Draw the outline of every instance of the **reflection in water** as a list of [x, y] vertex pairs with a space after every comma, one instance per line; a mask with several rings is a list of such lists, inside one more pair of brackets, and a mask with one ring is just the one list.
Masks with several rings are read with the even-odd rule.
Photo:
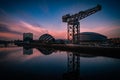
[[77, 53], [69, 52], [67, 54], [68, 59], [67, 57], [68, 61], [67, 64], [68, 68], [67, 73], [66, 72], [63, 76], [64, 80], [80, 80], [80, 57], [75, 54]]
[[[66, 80], [79, 80], [80, 78], [80, 56], [78, 56], [78, 53], [72, 52], [68, 52], [67, 55], [67, 61], [68, 59], [67, 64], [67, 72], [63, 74], [63, 79]], [[38, 47], [40, 48], [37, 48], [41, 53], [45, 55], [49, 55], [53, 53], [54, 51], [54, 49], [50, 48]], [[25, 54], [29, 55], [33, 53], [33, 52], [32, 48], [27, 47], [23, 47], [23, 54]]]
[[[79, 80], [80, 78], [80, 54], [78, 57], [78, 53], [73, 52], [75, 53], [72, 52], [67, 52], [67, 66], [66, 64], [67, 68], [67, 72], [63, 73], [63, 80]], [[45, 55], [49, 55], [53, 53], [55, 50], [51, 48], [46, 48], [40, 47], [38, 48], [37, 48], [41, 53]], [[33, 54], [33, 49], [29, 47], [23, 47], [23, 54], [28, 55], [29, 55]]]
[[[115, 78], [111, 73], [107, 73], [112, 67], [110, 64], [112, 59], [110, 59], [110, 62], [107, 61], [107, 62], [104, 61], [108, 59], [105, 58], [101, 60], [104, 60], [100, 63], [99, 64], [100, 60], [100, 58], [101, 57], [92, 55], [84, 54], [83, 52], [83, 54], [75, 52], [66, 52], [67, 56], [67, 71], [62, 73], [63, 78], [61, 79], [64, 80], [81, 80], [79, 79], [86, 80], [92, 80], [90, 79], [95, 80], [105, 79], [109, 79], [111, 78], [113, 80], [118, 78], [118, 73], [116, 73], [120, 71], [120, 70], [116, 70], [114, 69], [113, 71], [115, 75]], [[41, 47], [43, 48], [39, 47], [41, 48], [37, 48], [42, 54], [47, 55], [51, 55], [55, 50], [51, 48], [45, 48]], [[28, 49], [30, 48], [26, 48], [28, 52], [25, 53], [30, 54], [32, 47], [29, 51]], [[80, 56], [81, 58], [81, 76], [80, 73]], [[110, 67], [109, 65], [109, 68], [106, 68], [106, 66], [108, 67], [107, 65], [104, 65], [109, 63]], [[116, 63], [113, 67], [118, 68], [115, 65], [117, 65]], [[93, 60], [91, 64], [91, 62], [92, 58]], [[115, 63], [114, 61], [113, 65]], [[92, 65], [93, 67], [93, 68], [91, 67]], [[109, 71], [112, 72], [112, 71], [113, 70]], [[107, 77], [110, 76], [110, 78]], [[101, 66], [102, 64], [102, 68]], [[119, 64], [118, 66], [120, 66]], [[93, 69], [93, 73], [92, 71]], [[89, 61], [86, 61], [87, 60]], [[105, 75], [107, 76], [104, 76]]]
[[33, 53], [33, 49], [32, 48], [24, 47], [23, 48], [23, 54], [28, 55], [34, 54]]
[[[38, 49], [40, 52], [41, 53], [45, 55], [49, 55], [52, 54], [55, 50], [51, 48], [50, 48], [38, 47], [40, 48], [35, 48]], [[33, 48], [29, 47], [25, 47], [27, 46], [23, 47], [23, 54], [29, 55], [33, 54]]]
[[84, 53], [80, 53], [79, 56], [81, 57], [92, 58], [96, 57], [98, 56], [86, 54]]
[[[21, 80], [61, 80], [105, 80], [103, 79], [110, 80], [108, 79], [116, 80], [120, 80], [119, 74], [120, 70], [119, 68], [120, 66], [120, 61], [119, 59], [109, 58], [108, 57], [92, 56], [87, 54], [83, 54], [75, 52], [59, 51], [55, 51], [54, 49], [48, 48], [36, 48], [25, 47], [21, 48], [0, 48], [0, 73], [0, 80], [2, 80], [1, 77], [4, 78], [7, 78], [16, 80], [19, 78], [21, 78]], [[28, 55], [23, 55], [23, 54], [27, 54]], [[14, 77], [17, 76], [16, 78]], [[7, 79], [3, 79], [5, 80]]]
[[40, 48], [37, 48], [41, 53], [45, 55], [49, 55], [53, 53], [54, 51], [54, 49], [50, 48], [38, 47]]

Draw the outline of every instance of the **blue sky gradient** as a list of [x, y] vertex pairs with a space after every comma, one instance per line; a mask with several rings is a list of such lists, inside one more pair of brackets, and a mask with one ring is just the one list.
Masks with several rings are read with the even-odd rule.
[[[67, 24], [62, 22], [62, 16], [69, 13], [72, 14], [76, 13], [82, 10], [84, 11], [85, 10], [94, 7], [98, 4], [102, 5], [102, 10], [92, 15], [87, 17], [84, 19], [80, 21], [81, 28], [81, 32], [85, 32], [88, 31], [93, 32], [97, 32], [105, 35], [109, 37], [120, 37], [120, 15], [120, 1], [118, 0], [0, 0], [0, 35], [1, 39], [22, 39], [22, 33], [26, 32], [30, 32], [34, 33], [35, 37], [33, 38], [38, 39], [39, 37], [39, 36], [45, 33], [48, 33], [54, 36], [56, 37], [54, 38], [66, 38]], [[15, 35], [12, 37], [5, 36], [5, 33], [9, 34], [10, 32], [11, 36]], [[39, 30], [40, 31], [36, 31], [35, 28]], [[25, 32], [24, 29], [27, 29]], [[17, 29], [20, 28], [19, 30]], [[17, 34], [20, 33], [19, 35]], [[33, 32], [32, 30], [33, 28]], [[4, 35], [3, 33], [4, 31]]]

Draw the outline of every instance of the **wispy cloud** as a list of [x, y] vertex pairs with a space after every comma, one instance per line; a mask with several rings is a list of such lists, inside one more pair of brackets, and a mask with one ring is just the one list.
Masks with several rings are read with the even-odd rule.
[[65, 30], [61, 31], [57, 30], [59, 31], [54, 30], [50, 30], [47, 32], [53, 36], [53, 37], [61, 39], [66, 39], [67, 35], [66, 36], [66, 31]]
[[22, 37], [22, 36], [18, 34], [14, 34], [9, 32], [0, 32], [0, 39], [4, 39], [2, 40], [6, 39], [8, 40], [21, 39]]
[[36, 39], [41, 35], [44, 33], [46, 33], [47, 30], [41, 27], [40, 26], [40, 25], [31, 24], [22, 20], [16, 20], [15, 18], [8, 14], [7, 13], [6, 11], [0, 8], [0, 15], [1, 13], [0, 18], [0, 39], [9, 39], [7, 40], [16, 39], [22, 39], [22, 34], [28, 32], [30, 32], [34, 34], [34, 38]]
[[[65, 30], [61, 30], [51, 29], [49, 28], [48, 30], [44, 28], [39, 26], [40, 25], [34, 25], [21, 20], [22, 21], [16, 22], [18, 23], [11, 22], [13, 23], [0, 22], [0, 36], [1, 38], [5, 38], [6, 40], [6, 38], [11, 39], [22, 39], [22, 34], [28, 32], [29, 32], [33, 33], [34, 37], [34, 39], [38, 39], [41, 35], [46, 33], [50, 34], [56, 38], [59, 38], [66, 39], [67, 35], [67, 31]], [[120, 37], [120, 35], [118, 34], [120, 34], [119, 30], [120, 32], [120, 28], [119, 26], [115, 26], [107, 27], [109, 26], [101, 27], [100, 26], [92, 29], [88, 28], [81, 28], [81, 32], [95, 32], [100, 33], [109, 37]]]
[[[62, 25], [64, 24], [58, 24], [58, 26], [56, 27], [55, 25], [51, 23], [47, 24], [45, 24], [45, 25], [41, 27], [41, 25], [37, 24], [37, 25], [33, 23], [27, 22], [23, 20], [17, 20], [13, 18], [4, 11], [5, 10], [0, 9], [0, 13], [3, 15], [0, 15], [0, 39], [6, 39], [11, 40], [18, 39], [22, 39], [22, 34], [25, 33], [29, 32], [33, 33], [34, 37], [34, 39], [39, 39], [39, 37], [43, 34], [47, 33], [50, 34], [56, 38], [60, 38], [65, 39], [67, 38], [67, 27], [66, 29], [62, 26], [65, 26], [66, 28], [66, 24]], [[92, 28], [85, 27], [81, 27], [80, 31], [83, 32], [95, 32], [100, 33], [109, 37], [109, 38], [112, 37], [120, 37], [120, 26], [108, 26], [110, 25], [103, 26], [99, 25], [101, 26], [97, 25], [99, 26]], [[59, 29], [57, 27], [61, 27], [63, 28], [59, 28]]]
[[[40, 36], [41, 34], [46, 33], [46, 29], [42, 28], [40, 26], [32, 25], [28, 23], [23, 21], [19, 21], [18, 23], [6, 23], [5, 22], [3, 23], [1, 22], [1, 25], [0, 28], [4, 29], [1, 31], [1, 36], [4, 36], [4, 37], [9, 37], [6, 35], [5, 34], [8, 34], [8, 33], [14, 34], [14, 35], [18, 35], [19, 32], [22, 35], [23, 33], [30, 32], [34, 34], [34, 36]], [[5, 26], [3, 27], [3, 25]], [[4, 34], [4, 35], [3, 35]]]

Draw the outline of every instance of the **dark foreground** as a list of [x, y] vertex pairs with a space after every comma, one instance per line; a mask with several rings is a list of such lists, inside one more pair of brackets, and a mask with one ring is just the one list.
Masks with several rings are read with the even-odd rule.
[[86, 47], [74, 46], [74, 47], [71, 45], [44, 45], [40, 46], [32, 45], [25, 45], [22, 47], [0, 48], [0, 80], [118, 80], [120, 79], [119, 74], [120, 76], [120, 68], [119, 70], [120, 65], [120, 61], [119, 52], [117, 52], [118, 48], [104, 48]]

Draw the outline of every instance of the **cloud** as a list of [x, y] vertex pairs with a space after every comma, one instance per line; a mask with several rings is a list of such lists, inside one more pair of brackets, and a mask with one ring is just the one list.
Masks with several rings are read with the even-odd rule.
[[18, 36], [21, 35], [21, 37], [23, 33], [25, 33], [30, 32], [34, 34], [34, 38], [36, 39], [37, 38], [44, 33], [48, 32], [47, 31], [46, 29], [39, 27], [41, 26], [36, 25], [32, 25], [28, 23], [23, 21], [20, 21], [16, 23], [12, 22], [13, 23], [1, 22], [0, 23], [0, 30], [1, 28], [0, 32], [0, 34], [1, 32], [0, 37], [8, 37], [6, 38], [11, 39], [7, 34], [11, 33], [10, 34], [10, 35], [15, 37], [15, 40], [18, 34]]
[[57, 39], [66, 39], [67, 35], [65, 34], [68, 32], [64, 31], [57, 31], [53, 29], [54, 30], [50, 30], [47, 32]]
[[[8, 39], [12, 40], [10, 39], [22, 39], [22, 34], [25, 33], [29, 32], [33, 33], [34, 37], [34, 39], [39, 39], [39, 37], [43, 34], [47, 33], [52, 35], [53, 37], [61, 39], [66, 39], [67, 37], [67, 31], [65, 30], [58, 30], [53, 28], [53, 26], [49, 26], [49, 28], [47, 29], [44, 28], [39, 26], [40, 25], [31, 24], [27, 22], [21, 20], [17, 22], [13, 22], [9, 23], [0, 21], [0, 38]], [[118, 26], [105, 26], [103, 27], [99, 26], [94, 28], [89, 29], [91, 28], [87, 28], [85, 27], [80, 29], [82, 33], [83, 32], [95, 32], [108, 36], [109, 38], [112, 37], [120, 37], [119, 33], [120, 34], [119, 30], [120, 32], [120, 27]], [[52, 27], [53, 29], [50, 28]]]
[[4, 24], [0, 24], [0, 32], [8, 32], [6, 33], [10, 32], [9, 33], [17, 34], [21, 34], [21, 32], [13, 31], [8, 28], [9, 26]]
[[[1, 15], [0, 16], [0, 39], [14, 40], [15, 39], [22, 39], [23, 33], [27, 33], [28, 32], [33, 33], [34, 39], [39, 39], [40, 36], [46, 33], [50, 34], [51, 35], [56, 38], [66, 39], [67, 37], [67, 31], [63, 26], [67, 27], [66, 26], [66, 24], [63, 25], [62, 23], [60, 24], [55, 25], [52, 23], [45, 24], [44, 27], [41, 27], [40, 25], [28, 22], [22, 20], [18, 20], [14, 18], [13, 18], [3, 10], [1, 8], [0, 10], [0, 14], [3, 14]], [[108, 36], [109, 38], [112, 37], [120, 37], [120, 26], [110, 26], [108, 25], [102, 26], [99, 25], [93, 28], [81, 27], [80, 30], [82, 32], [95, 32]]]
[[2, 40], [6, 39], [9, 40], [20, 39], [23, 37], [20, 35], [8, 32], [0, 32], [0, 39], [4, 39]]

